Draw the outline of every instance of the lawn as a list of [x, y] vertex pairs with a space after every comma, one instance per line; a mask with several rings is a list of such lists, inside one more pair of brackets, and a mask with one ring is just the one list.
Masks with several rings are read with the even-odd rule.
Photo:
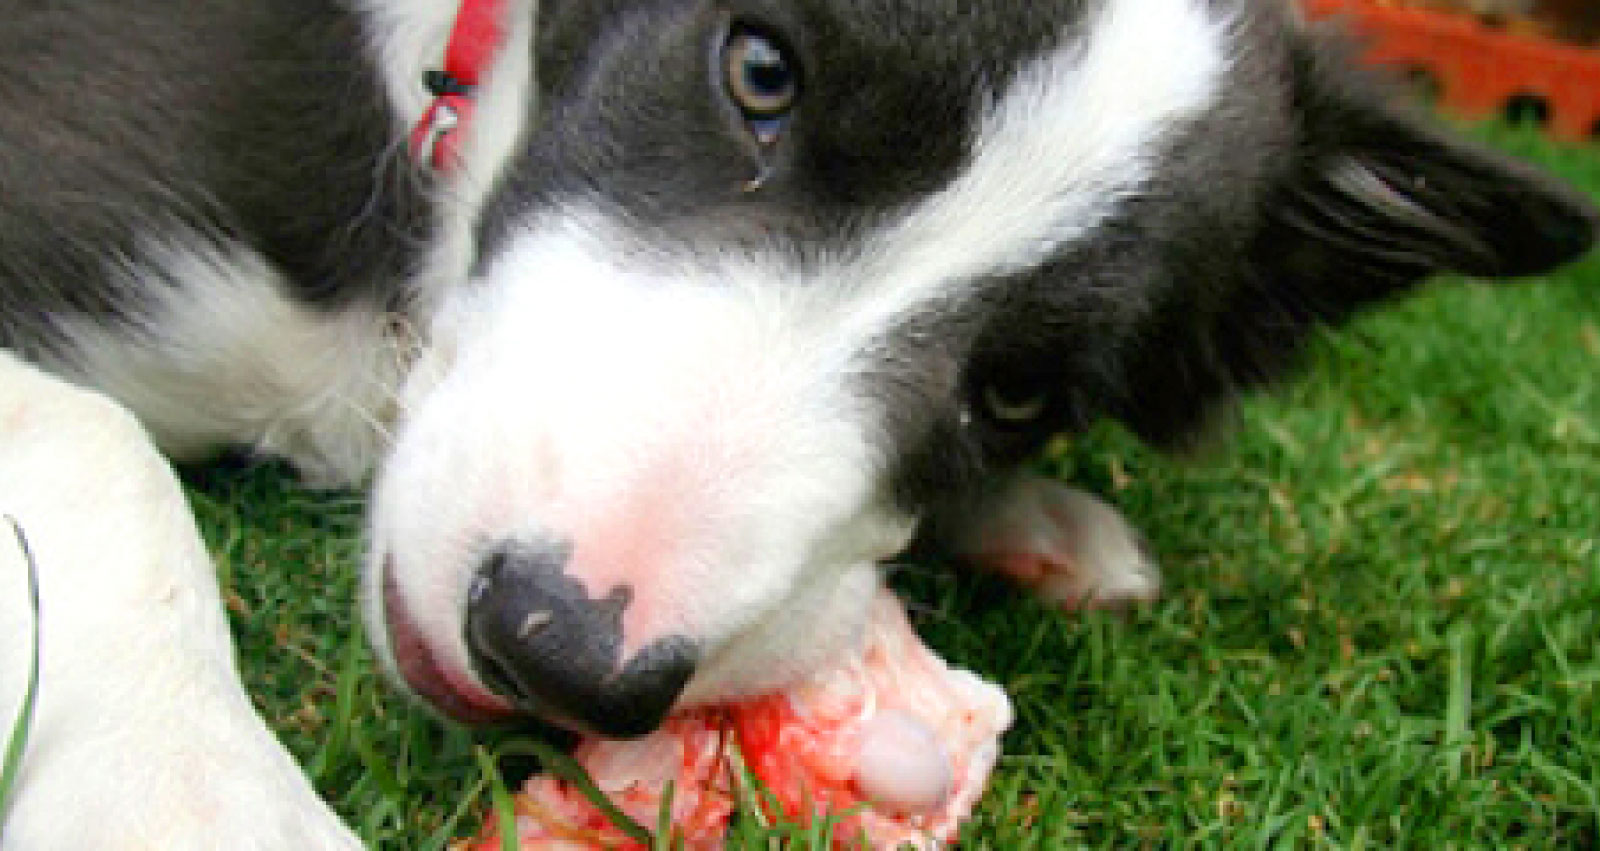
[[[1596, 848], [1600, 843], [1600, 293], [1600, 259], [1542, 280], [1513, 287], [1450, 280], [1316, 342], [1305, 378], [1248, 403], [1232, 436], [1189, 458], [1156, 455], [1109, 426], [1052, 454], [1048, 467], [1120, 504], [1163, 554], [1169, 593], [1154, 609], [1125, 618], [1055, 614], [989, 580], [931, 569], [907, 571], [902, 582], [927, 640], [945, 656], [1006, 685], [1019, 711], [999, 771], [963, 846], [1000, 848], [1137, 847]], [[299, 491], [276, 470], [215, 470], [190, 475], [191, 493], [224, 576], [246, 676], [261, 708], [333, 803], [375, 847], [427, 850], [477, 826], [488, 801], [485, 759], [505, 743], [442, 727], [386, 690], [361, 639], [352, 577], [359, 560], [361, 507], [357, 498]], [[1556, 148], [1527, 133], [1493, 129], [1481, 133], [1600, 193], [1600, 148]]]

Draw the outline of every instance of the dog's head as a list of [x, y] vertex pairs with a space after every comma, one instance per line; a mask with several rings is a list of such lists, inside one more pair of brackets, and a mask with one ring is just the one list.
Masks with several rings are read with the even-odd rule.
[[478, 228], [476, 274], [443, 300], [406, 398], [408, 411], [375, 493], [370, 590], [380, 643], [412, 687], [447, 713], [470, 721], [520, 712], [613, 734], [645, 732], [676, 704], [729, 698], [782, 685], [818, 667], [858, 636], [879, 565], [906, 547], [924, 516], [988, 473], [1015, 465], [1055, 432], [1111, 415], [1157, 441], [1181, 437], [1237, 388], [1274, 375], [1306, 331], [1444, 268], [1501, 276], [1534, 272], [1574, 257], [1590, 244], [1595, 222], [1581, 200], [1520, 167], [1441, 136], [1387, 102], [1278, 3], [1216, 0], [746, 0], [546, 1], [539, 26], [537, 119], [497, 184]]

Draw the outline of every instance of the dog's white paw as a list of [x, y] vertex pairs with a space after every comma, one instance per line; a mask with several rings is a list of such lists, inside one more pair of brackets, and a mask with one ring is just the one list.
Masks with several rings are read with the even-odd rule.
[[1026, 475], [1017, 477], [989, 498], [956, 541], [957, 552], [969, 561], [1006, 576], [1034, 590], [1045, 599], [1067, 609], [1120, 609], [1157, 600], [1161, 590], [1160, 571], [1137, 533], [1115, 509], [1094, 496], [1043, 477]]
[[[116, 730], [85, 730], [82, 723], [41, 725], [31, 739], [18, 796], [0, 831], [6, 851], [54, 851], [58, 849], [142, 849], [170, 851], [354, 851], [363, 846], [311, 789], [302, 773], [248, 709], [228, 707], [215, 696], [185, 695], [196, 703], [158, 724], [121, 725], [115, 718], [106, 720]], [[209, 718], [201, 715], [220, 706], [227, 707]]]
[[245, 849], [311, 851], [362, 847], [316, 795], [302, 772], [268, 729], [242, 689], [213, 568], [174, 474], [130, 414], [104, 398], [52, 379], [0, 352], [0, 515], [15, 519], [26, 538], [41, 597], [37, 614], [28, 600], [29, 561], [9, 522], [0, 523], [0, 740], [7, 736], [28, 688], [26, 675], [36, 645], [40, 664], [36, 708], [9, 812], [0, 812], [0, 845], [7, 851], [58, 851], [62, 849]]

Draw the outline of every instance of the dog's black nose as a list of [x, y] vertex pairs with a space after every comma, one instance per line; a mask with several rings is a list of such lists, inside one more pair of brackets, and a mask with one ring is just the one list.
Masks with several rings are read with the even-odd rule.
[[601, 599], [591, 599], [580, 582], [562, 572], [570, 554], [566, 547], [517, 544], [500, 548], [482, 564], [470, 589], [466, 615], [466, 641], [474, 666], [487, 685], [543, 719], [617, 737], [644, 735], [658, 727], [693, 673], [697, 656], [694, 644], [683, 637], [660, 638], [626, 660], [622, 659], [622, 614], [632, 600], [631, 588], [620, 586]]

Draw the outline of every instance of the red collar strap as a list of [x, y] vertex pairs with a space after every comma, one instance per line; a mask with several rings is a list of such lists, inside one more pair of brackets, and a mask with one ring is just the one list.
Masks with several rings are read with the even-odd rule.
[[424, 82], [433, 96], [432, 102], [410, 134], [410, 151], [415, 162], [442, 172], [449, 171], [459, 162], [461, 139], [474, 111], [474, 95], [483, 75], [504, 41], [504, 16], [506, 0], [462, 0], [447, 46], [443, 69], [430, 69], [424, 76]]

